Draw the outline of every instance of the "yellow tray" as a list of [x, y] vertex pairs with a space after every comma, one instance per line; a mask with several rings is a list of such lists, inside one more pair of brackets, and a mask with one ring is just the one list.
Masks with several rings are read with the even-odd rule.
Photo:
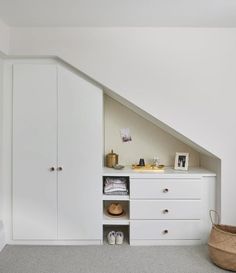
[[156, 172], [164, 171], [164, 167], [165, 167], [164, 165], [154, 166], [150, 164], [146, 164], [145, 166], [141, 166], [134, 164], [133, 163], [132, 168], [133, 170], [138, 171], [145, 171], [143, 172], [147, 171]]

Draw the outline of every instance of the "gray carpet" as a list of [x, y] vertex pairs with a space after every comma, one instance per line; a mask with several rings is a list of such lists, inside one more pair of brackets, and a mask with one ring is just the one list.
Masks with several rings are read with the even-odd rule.
[[127, 245], [119, 246], [113, 246], [106, 245], [102, 246], [6, 246], [0, 254], [0, 272], [3, 273], [156, 273], [207, 273], [228, 272], [218, 268], [209, 261], [206, 246], [162, 247], [131, 247]]

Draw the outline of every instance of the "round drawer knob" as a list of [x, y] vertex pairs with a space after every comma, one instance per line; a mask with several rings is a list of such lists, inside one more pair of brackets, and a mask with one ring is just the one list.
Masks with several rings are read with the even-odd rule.
[[48, 169], [52, 172], [55, 171], [55, 167], [50, 167], [50, 169]]
[[163, 233], [164, 234], [168, 234], [168, 230], [164, 230]]
[[62, 168], [61, 166], [57, 168], [58, 171], [62, 171], [63, 170], [63, 166]]
[[167, 189], [166, 187], [164, 190], [163, 188], [163, 193], [168, 193], [169, 191], [168, 187]]
[[163, 212], [163, 214], [165, 214], [169, 213], [169, 210], [168, 209], [164, 209]]

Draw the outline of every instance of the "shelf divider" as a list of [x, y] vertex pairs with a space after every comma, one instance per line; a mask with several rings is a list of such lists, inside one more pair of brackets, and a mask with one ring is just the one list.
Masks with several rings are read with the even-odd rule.
[[109, 200], [113, 201], [111, 200], [124, 201], [129, 201], [130, 199], [129, 195], [109, 195], [103, 194], [103, 200]]
[[113, 217], [108, 214], [104, 208], [103, 215], [103, 225], [129, 225], [130, 222], [129, 218], [129, 214], [127, 210], [126, 211], [125, 215], [121, 216]]

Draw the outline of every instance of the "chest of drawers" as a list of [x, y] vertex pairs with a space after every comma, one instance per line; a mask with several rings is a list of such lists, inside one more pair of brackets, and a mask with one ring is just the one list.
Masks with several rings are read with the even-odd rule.
[[207, 202], [205, 199], [205, 182], [202, 177], [185, 179], [183, 178], [132, 178], [130, 181], [130, 245], [160, 245], [183, 244], [195, 244], [202, 243], [204, 239], [204, 232], [206, 218], [205, 216], [208, 210]]

